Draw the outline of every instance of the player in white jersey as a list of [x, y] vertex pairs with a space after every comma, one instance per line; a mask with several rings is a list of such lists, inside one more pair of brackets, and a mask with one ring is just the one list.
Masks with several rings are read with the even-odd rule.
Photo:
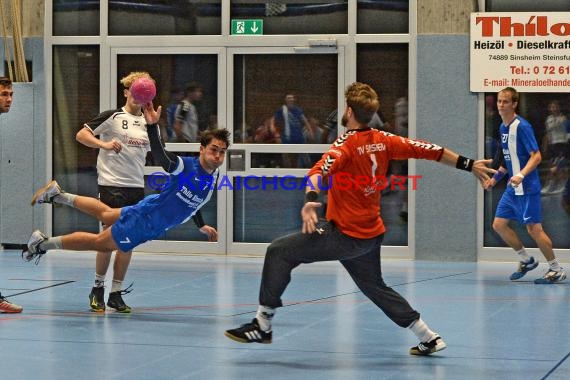
[[492, 178], [484, 184], [484, 188], [490, 188], [502, 179], [508, 172], [510, 185], [505, 191], [498, 204], [493, 224], [493, 228], [501, 237], [520, 256], [520, 261], [517, 271], [510, 276], [510, 280], [516, 280], [521, 278], [529, 271], [538, 267], [538, 262], [533, 257], [528, 255], [520, 239], [515, 232], [509, 225], [510, 220], [516, 221], [526, 226], [527, 231], [549, 263], [549, 269], [544, 276], [535, 280], [536, 284], [549, 284], [563, 281], [566, 277], [566, 273], [560, 266], [553, 251], [551, 240], [542, 227], [542, 220], [540, 192], [541, 188], [537, 168], [541, 161], [541, 156], [531, 124], [515, 112], [518, 104], [518, 93], [514, 88], [508, 87], [498, 93], [497, 107], [502, 120], [500, 127], [500, 148], [506, 167], [502, 166]]
[[154, 239], [173, 227], [187, 221], [192, 217], [199, 226], [201, 232], [207, 235], [210, 241], [217, 241], [217, 232], [215, 228], [204, 224], [199, 214], [200, 208], [209, 201], [214, 190], [218, 175], [218, 169], [223, 163], [229, 142], [229, 133], [226, 129], [208, 130], [201, 135], [200, 157], [180, 157], [164, 149], [159, 134], [157, 122], [159, 118], [161, 106], [156, 112], [150, 103], [145, 108], [145, 115], [153, 157], [157, 160], [170, 175], [167, 184], [161, 193], [148, 196], [135, 205], [121, 208], [110, 208], [96, 199], [63, 192], [54, 180], [34, 194], [32, 203], [56, 203], [73, 207], [100, 220], [111, 227], [97, 234], [82, 232], [77, 232], [67, 235], [49, 238], [38, 230], [34, 231], [22, 255], [26, 261], [41, 258], [46, 251], [54, 249], [111, 251], [116, 250], [129, 251], [145, 241]]
[[[88, 147], [99, 149], [97, 164], [99, 199], [108, 206], [118, 208], [135, 204], [144, 198], [144, 170], [147, 154], [150, 150], [149, 140], [146, 129], [146, 123], [142, 113], [141, 106], [130, 93], [130, 87], [135, 80], [141, 78], [147, 78], [152, 79], [148, 72], [131, 72], [119, 81], [124, 87], [123, 93], [126, 100], [123, 108], [105, 111], [86, 123], [76, 136], [77, 141]], [[128, 251], [118, 251], [114, 259], [112, 284], [107, 305], [122, 313], [128, 313], [132, 310], [124, 301], [121, 296], [129, 291], [122, 290], [122, 285], [131, 260], [132, 252]], [[95, 280], [94, 285], [89, 295], [90, 307], [93, 312], [105, 312], [104, 289], [105, 278], [110, 264], [112, 251], [98, 251], [96, 257]], [[104, 224], [103, 228], [109, 227]]]

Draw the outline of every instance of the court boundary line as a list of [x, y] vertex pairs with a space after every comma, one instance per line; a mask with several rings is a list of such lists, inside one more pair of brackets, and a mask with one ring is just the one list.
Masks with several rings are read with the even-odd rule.
[[[317, 302], [325, 300], [339, 297], [353, 294], [362, 293], [360, 290], [350, 292], [337, 294], [333, 295], [304, 301], [300, 301], [288, 304], [282, 306], [282, 308], [304, 304]], [[447, 275], [435, 277], [427, 279], [418, 280], [391, 285], [392, 288], [400, 286], [407, 285], [436, 280], [468, 274], [474, 273], [471, 271], [463, 272]], [[234, 317], [252, 313], [258, 310], [254, 310], [250, 311], [233, 314], [228, 315], [225, 317]]]
[[540, 379], [543, 380], [547, 379], [550, 375], [554, 373], [557, 368], [561, 366], [564, 361], [570, 357], [570, 352], [564, 356], [551, 370], [547, 372], [545, 376]]
[[[72, 283], [77, 282], [74, 280], [67, 280], [65, 281], [47, 286], [42, 287], [25, 291], [4, 296], [7, 297], [13, 297], [33, 292], [41, 290], [55, 287]], [[39, 280], [42, 281], [50, 281], [48, 280]]]

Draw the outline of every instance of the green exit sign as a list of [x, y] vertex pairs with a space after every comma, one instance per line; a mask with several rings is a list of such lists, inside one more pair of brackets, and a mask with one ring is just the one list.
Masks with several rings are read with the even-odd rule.
[[253, 19], [251, 20], [232, 20], [232, 24], [231, 35], [263, 35], [263, 19]]

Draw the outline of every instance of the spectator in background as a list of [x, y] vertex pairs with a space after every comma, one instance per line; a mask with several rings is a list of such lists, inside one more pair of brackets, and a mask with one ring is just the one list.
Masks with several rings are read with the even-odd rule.
[[384, 121], [385, 120], [383, 116], [381, 115], [380, 110], [373, 115], [373, 116], [369, 124], [370, 127], [374, 129], [391, 132], [390, 131], [390, 124]]
[[[268, 117], [256, 128], [253, 139], [253, 143], [264, 144], [273, 144], [277, 143], [279, 139], [278, 134], [274, 127], [271, 117]], [[260, 155], [252, 155], [252, 166], [257, 167], [281, 167], [281, 155], [273, 153], [264, 153]]]
[[338, 109], [334, 109], [328, 116], [325, 122], [321, 127], [322, 131], [321, 137], [322, 137], [321, 143], [327, 144], [331, 144], [335, 141], [338, 136]]
[[[314, 117], [309, 117], [308, 120], [309, 129], [305, 131], [305, 139], [308, 144], [322, 144], [322, 131], [321, 127], [322, 123], [318, 119]], [[309, 168], [317, 161], [322, 157], [322, 153], [303, 153], [300, 158], [301, 160], [300, 167], [305, 168]]]
[[208, 125], [207, 128], [209, 130], [219, 129], [218, 123], [218, 119], [217, 114], [211, 114], [208, 119], [209, 119]]
[[564, 174], [564, 165], [567, 141], [566, 124], [566, 116], [561, 112], [560, 103], [556, 100], [552, 100], [548, 105], [548, 110], [549, 114], [545, 121], [545, 126], [546, 134], [543, 146], [549, 158], [549, 167], [546, 182], [541, 191], [541, 194], [546, 195], [561, 193], [564, 189], [565, 185]]
[[163, 138], [167, 141], [171, 141], [175, 140], [175, 122], [176, 110], [179, 104], [184, 98], [184, 92], [181, 88], [174, 87], [171, 92], [168, 106], [166, 108], [166, 123], [167, 121], [166, 133]]
[[[312, 129], [302, 109], [297, 104], [297, 98], [293, 93], [287, 93], [284, 99], [284, 103], [279, 109], [275, 111], [273, 119], [274, 126], [273, 128], [279, 132], [280, 143], [287, 144], [305, 144], [308, 138], [312, 139]], [[294, 168], [299, 166], [299, 162], [296, 158], [296, 154], [287, 153], [283, 155], [283, 163], [285, 167]]]
[[175, 118], [174, 129], [176, 137], [176, 142], [184, 142], [189, 143], [198, 142], [198, 134], [199, 130], [198, 115], [195, 103], [203, 98], [203, 89], [198, 83], [190, 83], [184, 91], [184, 98], [178, 105], [175, 112]]
[[[335, 141], [338, 136], [338, 110], [334, 110], [329, 114], [325, 123], [320, 125], [320, 137], [319, 142], [325, 144], [329, 144]], [[385, 122], [379, 111], [373, 114], [373, 116], [369, 124], [370, 127], [378, 130], [389, 131], [390, 127], [389, 123]]]
[[255, 138], [256, 130], [245, 122], [240, 122], [239, 127], [235, 128], [234, 133], [234, 143], [253, 143]]

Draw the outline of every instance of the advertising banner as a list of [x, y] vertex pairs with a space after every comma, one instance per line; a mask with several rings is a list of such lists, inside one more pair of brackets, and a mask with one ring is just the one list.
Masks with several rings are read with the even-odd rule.
[[470, 91], [475, 92], [496, 92], [508, 86], [514, 87], [521, 92], [570, 92], [570, 12], [492, 12], [490, 13], [472, 13], [470, 23]]

